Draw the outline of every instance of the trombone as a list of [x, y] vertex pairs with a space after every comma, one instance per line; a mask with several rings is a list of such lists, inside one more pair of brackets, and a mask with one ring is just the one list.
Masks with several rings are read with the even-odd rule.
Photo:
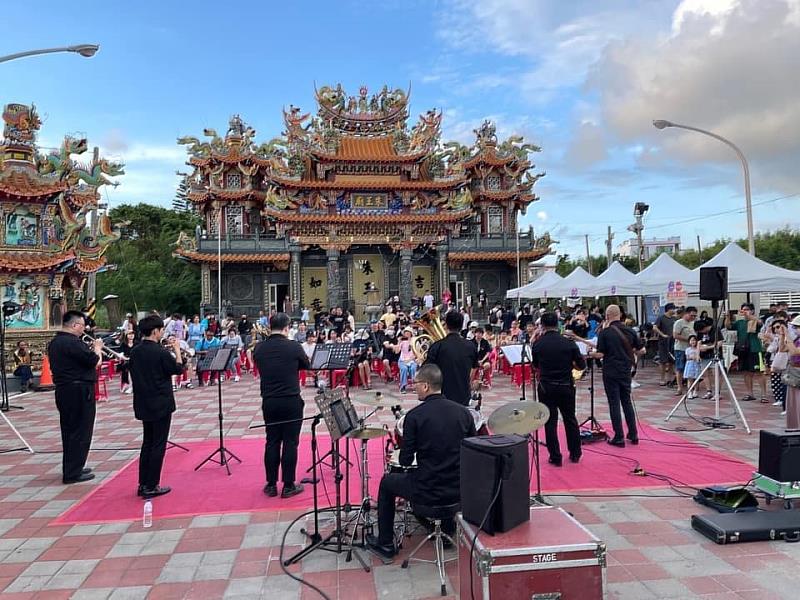
[[[111, 349], [104, 345], [101, 349], [102, 354], [109, 359], [114, 359], [118, 360], [122, 362], [130, 360], [129, 358], [123, 354], [115, 351]], [[93, 348], [96, 339], [88, 334], [84, 333], [81, 338], [87, 345]]]

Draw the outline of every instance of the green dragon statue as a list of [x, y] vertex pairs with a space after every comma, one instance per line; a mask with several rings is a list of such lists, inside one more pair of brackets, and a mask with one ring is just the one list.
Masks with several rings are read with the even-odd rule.
[[36, 160], [37, 171], [42, 174], [57, 173], [62, 179], [68, 176], [75, 164], [71, 157], [72, 154], [83, 154], [88, 148], [88, 144], [86, 138], [75, 138], [71, 136], [65, 136], [64, 140], [58, 150], [50, 153], [45, 156], [37, 155]]
[[90, 186], [97, 187], [104, 185], [118, 186], [119, 182], [114, 182], [107, 178], [106, 175], [113, 177], [124, 174], [124, 164], [113, 162], [107, 159], [100, 159], [88, 166], [81, 166], [73, 169], [68, 176], [67, 180], [70, 185], [76, 185], [81, 181]]

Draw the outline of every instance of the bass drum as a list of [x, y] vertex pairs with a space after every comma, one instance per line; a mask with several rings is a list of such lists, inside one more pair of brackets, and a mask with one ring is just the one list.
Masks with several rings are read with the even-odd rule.
[[486, 421], [483, 417], [481, 411], [470, 407], [467, 408], [473, 418], [474, 423], [477, 435], [490, 435], [486, 424]]

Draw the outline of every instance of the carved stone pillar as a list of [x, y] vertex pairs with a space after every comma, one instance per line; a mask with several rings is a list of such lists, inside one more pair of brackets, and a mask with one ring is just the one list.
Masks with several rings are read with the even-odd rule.
[[409, 248], [402, 248], [400, 251], [400, 271], [399, 292], [400, 300], [404, 309], [408, 310], [411, 305], [412, 297], [412, 262], [413, 250]]
[[289, 277], [289, 295], [295, 306], [299, 309], [301, 305], [301, 248], [300, 244], [290, 242], [289, 247], [290, 256]]
[[449, 289], [450, 282], [449, 263], [449, 247], [447, 243], [441, 243], [436, 246], [437, 262], [437, 275], [438, 290], [435, 292], [438, 303], [444, 290]]
[[210, 304], [212, 299], [211, 288], [211, 272], [209, 263], [203, 262], [201, 265], [201, 304], [206, 305]]
[[341, 286], [339, 268], [339, 261], [340, 253], [338, 249], [326, 249], [327, 263], [328, 287], [328, 310], [341, 304]]

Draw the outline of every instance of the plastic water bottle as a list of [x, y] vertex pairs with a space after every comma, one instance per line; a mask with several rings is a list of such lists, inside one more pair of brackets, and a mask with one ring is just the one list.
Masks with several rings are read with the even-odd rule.
[[145, 528], [151, 528], [152, 524], [153, 506], [151, 500], [148, 499], [144, 505], [142, 521], [142, 526]]

